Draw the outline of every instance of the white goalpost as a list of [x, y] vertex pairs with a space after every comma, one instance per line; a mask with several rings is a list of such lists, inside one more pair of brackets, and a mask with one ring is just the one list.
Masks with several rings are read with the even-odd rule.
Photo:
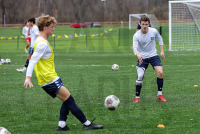
[[170, 51], [189, 50], [200, 50], [200, 0], [189, 0], [187, 1], [169, 1], [169, 49]]

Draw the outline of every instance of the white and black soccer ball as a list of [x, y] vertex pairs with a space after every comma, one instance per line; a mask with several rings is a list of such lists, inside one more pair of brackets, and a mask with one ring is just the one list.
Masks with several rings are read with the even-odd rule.
[[0, 127], [0, 134], [11, 134], [6, 128], [2, 127]]
[[109, 109], [110, 110], [114, 110], [119, 107], [120, 103], [120, 101], [118, 97], [114, 95], [111, 95], [107, 96], [104, 103], [105, 107]]
[[112, 70], [115, 70], [113, 71], [118, 70], [119, 70], [119, 66], [117, 64], [113, 64], [112, 66]]
[[5, 63], [10, 64], [11, 62], [11, 60], [10, 59], [6, 59], [5, 62]]

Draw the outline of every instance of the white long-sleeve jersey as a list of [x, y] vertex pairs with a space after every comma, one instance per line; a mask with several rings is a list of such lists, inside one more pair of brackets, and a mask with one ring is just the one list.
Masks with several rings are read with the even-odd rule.
[[156, 48], [156, 44], [155, 39], [157, 39], [159, 43], [159, 45], [163, 45], [163, 40], [161, 36], [158, 31], [154, 28], [148, 27], [148, 32], [145, 34], [142, 33], [141, 30], [138, 31], [134, 34], [133, 39], [133, 51], [135, 55], [138, 53], [145, 59], [148, 58], [158, 55], [157, 52]]
[[40, 33], [39, 30], [37, 26], [38, 25], [34, 25], [30, 30], [31, 43], [31, 47], [34, 48], [34, 45], [37, 38], [36, 36], [38, 35], [39, 37]]
[[22, 33], [25, 37], [26, 38], [30, 37], [28, 35], [28, 29], [30, 29], [26, 26], [24, 26], [22, 32]]

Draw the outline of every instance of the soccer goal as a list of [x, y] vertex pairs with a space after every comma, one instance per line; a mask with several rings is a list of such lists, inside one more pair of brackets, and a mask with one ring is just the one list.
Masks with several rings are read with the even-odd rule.
[[200, 0], [189, 0], [187, 1], [169, 1], [169, 50], [173, 51], [186, 50], [200, 50]]
[[151, 27], [152, 27], [156, 28], [160, 33], [160, 25], [158, 21], [156, 16], [153, 14], [149, 14], [143, 13], [145, 14], [129, 14], [129, 29], [136, 29], [139, 22], [140, 18], [144, 15], [148, 16], [150, 20]]

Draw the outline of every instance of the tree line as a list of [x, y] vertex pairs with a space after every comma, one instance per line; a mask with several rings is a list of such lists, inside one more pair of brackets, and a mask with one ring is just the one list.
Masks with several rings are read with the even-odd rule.
[[73, 23], [96, 22], [104, 22], [115, 21], [113, 22], [122, 21], [128, 21], [129, 17], [129, 14], [146, 13], [150, 13], [155, 14], [158, 19], [164, 20], [168, 19], [168, 0], [25, 0], [0, 0], [0, 15], [1, 13], [0, 22], [2, 24], [21, 24], [30, 18], [39, 16], [42, 14], [48, 14], [55, 17], [59, 23], [67, 23], [65, 22]]

